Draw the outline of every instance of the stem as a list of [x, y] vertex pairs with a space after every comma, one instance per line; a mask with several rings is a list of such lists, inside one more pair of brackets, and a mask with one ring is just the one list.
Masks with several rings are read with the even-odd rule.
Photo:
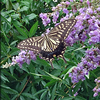
[[26, 82], [26, 83], [23, 88], [19, 94], [16, 99], [17, 100], [25, 88], [28, 83], [30, 79], [30, 76], [27, 81]]

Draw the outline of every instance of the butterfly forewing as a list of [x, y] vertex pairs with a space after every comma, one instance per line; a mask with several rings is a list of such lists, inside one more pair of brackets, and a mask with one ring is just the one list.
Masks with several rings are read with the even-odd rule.
[[36, 52], [34, 53], [39, 53], [41, 46], [41, 42], [43, 41], [43, 37], [37, 36], [39, 37], [35, 37], [29, 38], [20, 42], [17, 46], [19, 49], [30, 50]]
[[63, 39], [63, 40], [67, 38], [67, 37], [70, 32], [70, 31], [74, 25], [75, 25], [76, 21], [75, 19], [70, 19], [66, 20], [62, 22], [53, 28], [48, 35], [50, 37], [55, 37], [59, 39]]

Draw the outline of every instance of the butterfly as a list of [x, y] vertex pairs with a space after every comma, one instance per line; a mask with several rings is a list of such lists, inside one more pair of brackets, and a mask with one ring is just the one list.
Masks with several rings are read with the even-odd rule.
[[26, 39], [20, 42], [17, 46], [20, 50], [21, 49], [30, 50], [34, 52], [37, 56], [39, 53], [39, 56], [43, 59], [47, 61], [49, 61], [50, 65], [51, 63], [51, 65], [53, 69], [53, 65], [52, 62], [56, 56], [57, 58], [61, 57], [66, 63], [66, 61], [64, 57], [64, 53], [66, 48], [66, 44], [64, 40], [67, 38], [71, 30], [75, 24], [76, 23], [76, 19], [69, 19], [67, 20], [66, 20], [60, 23], [56, 26], [47, 34], [46, 32], [42, 35], [41, 36], [33, 37]]

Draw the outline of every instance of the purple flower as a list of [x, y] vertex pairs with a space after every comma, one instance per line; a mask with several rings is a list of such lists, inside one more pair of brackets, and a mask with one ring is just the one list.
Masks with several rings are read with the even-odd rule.
[[100, 11], [100, 7], [98, 7], [97, 10]]
[[98, 94], [96, 91], [93, 96], [94, 97], [96, 97]]
[[69, 77], [71, 77], [72, 83], [76, 83], [80, 81], [78, 80], [83, 80], [81, 81], [85, 80], [85, 75], [84, 71], [81, 71], [83, 70], [79, 67], [75, 67], [72, 71], [72, 73], [69, 73]]
[[52, 18], [54, 24], [55, 23], [56, 23], [59, 16], [59, 12], [57, 11], [53, 13], [52, 12], [53, 20]]
[[42, 20], [42, 21], [45, 27], [46, 26], [48, 26], [46, 25], [52, 21], [50, 19], [45, 12], [44, 14], [42, 13], [39, 15]]
[[76, 83], [80, 81], [80, 80], [83, 81], [85, 80], [85, 75], [88, 75], [88, 72], [96, 68], [97, 68], [98, 64], [99, 66], [100, 59], [96, 59], [99, 54], [100, 57], [100, 50], [97, 48], [93, 49], [95, 48], [91, 48], [91, 49], [86, 51], [86, 56], [82, 59], [81, 63], [78, 64], [77, 67], [75, 67], [72, 71], [72, 73], [69, 73], [69, 77], [71, 77], [72, 83]]
[[70, 5], [70, 2], [66, 1], [66, 3], [65, 1], [66, 5]]
[[73, 95], [76, 96], [78, 95], [78, 92], [77, 92]]
[[80, 0], [80, 2], [83, 2], [83, 0]]
[[92, 8], [89, 7], [86, 11], [88, 12], [86, 13], [93, 14], [93, 12]]
[[79, 11], [81, 13], [85, 13], [86, 9], [87, 8], [80, 8]]
[[52, 7], [52, 11], [55, 11], [56, 9], [56, 7]]
[[73, 2], [73, 0], [70, 0], [70, 2]]
[[87, 1], [88, 6], [90, 6], [90, 1], [88, 0]]
[[34, 51], [29, 51], [25, 50], [27, 51], [22, 50], [21, 51], [18, 56], [12, 58], [12, 62], [11, 65], [13, 65], [18, 64], [21, 68], [22, 66], [22, 65], [25, 61], [27, 64], [31, 64], [30, 63], [31, 58], [32, 60], [36, 60], [36, 57], [34, 53], [32, 52]]
[[60, 22], [62, 22], [68, 19], [67, 17], [64, 17], [60, 19]]
[[90, 35], [89, 44], [91, 44], [100, 43], [100, 30], [98, 28], [97, 30], [91, 31], [90, 30], [89, 37]]
[[[95, 83], [96, 82], [99, 80], [95, 79]], [[94, 87], [94, 89], [95, 89], [95, 88]]]
[[[97, 92], [100, 92], [100, 88], [97, 89]], [[99, 80], [100, 81], [100, 80]], [[100, 82], [99, 82], [100, 83]]]
[[25, 59], [20, 56], [17, 56], [16, 59], [16, 61], [21, 68], [23, 66], [21, 65], [25, 62], [23, 60]]
[[63, 10], [64, 13], [68, 14], [69, 12], [65, 7]]
[[66, 40], [65, 41], [67, 45], [68, 46], [72, 46], [74, 42], [73, 38], [69, 36], [68, 36]]
[[33, 51], [29, 51], [28, 54], [29, 52], [30, 57], [32, 60], [36, 60], [36, 57]]
[[[56, 6], [61, 7], [62, 7], [62, 4], [59, 4]], [[63, 2], [62, 1], [62, 3], [63, 3]]]
[[90, 18], [90, 15], [88, 14], [86, 14], [83, 19], [86, 20]]

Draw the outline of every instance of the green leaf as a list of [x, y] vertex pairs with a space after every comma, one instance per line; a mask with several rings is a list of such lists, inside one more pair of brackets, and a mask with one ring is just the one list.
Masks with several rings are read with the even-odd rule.
[[14, 66], [10, 66], [9, 68], [11, 75], [13, 75], [15, 67]]
[[26, 11], [30, 8], [26, 6], [24, 6], [20, 9], [19, 10], [18, 12], [21, 12]]
[[36, 18], [37, 15], [33, 13], [30, 14], [26, 16], [29, 20], [35, 19], [33, 18]]
[[61, 99], [59, 100], [73, 100], [74, 97], [65, 97]]
[[8, 95], [9, 94], [5, 93], [5, 92], [2, 88], [1, 90], [1, 98], [0, 99], [3, 100], [11, 100]]
[[21, 3], [21, 5], [26, 6], [30, 7], [28, 6], [30, 6], [30, 2], [28, 1], [20, 1]]
[[43, 77], [44, 79], [51, 80], [52, 78], [52, 77], [44, 75], [34, 73], [30, 73], [30, 74]]
[[25, 23], [29, 23], [29, 21], [35, 18], [36, 18], [37, 15], [33, 13], [32, 13], [28, 15], [23, 18], [22, 21], [27, 22]]
[[60, 69], [61, 71], [61, 67], [55, 60], [53, 64], [53, 65], [55, 69]]
[[26, 77], [21, 81], [21, 85], [19, 87], [20, 92], [21, 91], [25, 85], [27, 81], [27, 77]]
[[30, 74], [38, 76], [42, 76], [44, 75], [34, 73], [30, 73]]
[[18, 22], [20, 21], [14, 20], [13, 19], [13, 24], [17, 26], [22, 26], [22, 23]]
[[17, 10], [19, 7], [19, 3], [18, 2], [14, 4], [13, 2], [13, 6], [14, 10]]
[[10, 24], [5, 22], [3, 25], [2, 30], [3, 28], [3, 32], [7, 34], [7, 32], [8, 34], [11, 28], [11, 25]]
[[28, 68], [27, 69], [28, 64], [25, 63], [23, 64], [21, 69], [27, 72], [28, 73], [29, 73]]
[[22, 36], [18, 36], [16, 37], [22, 40], [23, 40], [28, 38]]
[[67, 70], [67, 72], [64, 76], [63, 78], [64, 80], [69, 73], [70, 72], [72, 72], [72, 69], [76, 67], [77, 66], [75, 66], [71, 67], [71, 68]]
[[46, 67], [52, 67], [47, 63], [48, 62], [44, 60], [39, 58], [38, 56], [36, 60], [37, 61], [32, 60], [34, 63], [45, 66]]
[[19, 95], [20, 94], [15, 94], [12, 99], [9, 100], [16, 100], [16, 99]]
[[80, 96], [76, 96], [75, 99], [76, 100], [88, 100]]
[[[1, 17], [3, 20], [4, 22], [4, 20], [7, 21], [8, 21], [6, 17], [5, 19], [5, 15], [6, 16], [9, 14], [14, 12], [14, 10], [10, 10], [8, 11], [1, 12]], [[8, 23], [9, 23], [10, 22], [8, 22]]]
[[53, 79], [51, 81], [50, 79], [50, 83], [49, 81], [45, 86], [46, 87], [53, 86], [51, 85], [56, 84], [54, 83], [58, 81]]
[[3, 30], [3, 34], [6, 41], [9, 46], [9, 40], [6, 35], [4, 31]]
[[1, 50], [6, 56], [7, 54], [7, 48], [3, 42], [1, 42]]
[[11, 42], [10, 46], [14, 45], [14, 43], [15, 45], [18, 40], [14, 40], [16, 41]]
[[32, 37], [35, 33], [38, 27], [38, 21], [34, 24], [33, 25], [30, 30], [29, 37]]
[[12, 89], [9, 87], [5, 85], [1, 85], [0, 85], [2, 89], [3, 87], [3, 91], [4, 89], [6, 93], [11, 94], [18, 94], [18, 92], [16, 90]]
[[10, 16], [14, 19], [17, 19], [18, 17], [18, 20], [20, 15], [18, 14], [13, 14]]
[[40, 97], [40, 100], [43, 100], [43, 97], [47, 94], [47, 90], [43, 92]]
[[12, 50], [8, 53], [12, 56], [17, 55], [19, 50], [18, 48], [12, 48]]
[[2, 81], [7, 82], [5, 81], [9, 82], [9, 81], [2, 73], [1, 76]]
[[54, 100], [55, 96], [54, 98], [56, 91], [57, 83], [56, 83], [53, 88], [52, 93], [52, 95], [51, 100]]
[[11, 10], [12, 8], [12, 2], [10, 0], [6, 0], [6, 8], [7, 10]]
[[[11, 74], [6, 70], [2, 70], [1, 73], [5, 74], [5, 75], [10, 77], [12, 79], [13, 77], [13, 80], [17, 80], [15, 76], [12, 74]], [[13, 66], [12, 65], [12, 67], [13, 67]]]
[[73, 90], [74, 90], [73, 93], [75, 94], [78, 90], [80, 87], [82, 83], [82, 81], [79, 81], [76, 85]]
[[48, 4], [51, 0], [46, 0], [44, 1]]
[[52, 78], [56, 80], [60, 80], [61, 82], [61, 79], [55, 76], [48, 73], [49, 72], [43, 71], [46, 73]]
[[84, 80], [84, 86], [86, 89], [88, 93], [88, 88], [87, 84], [88, 84], [87, 80]]
[[20, 100], [27, 100], [22, 96], [20, 95]]
[[22, 95], [29, 98], [37, 100], [36, 99], [33, 95], [32, 95], [29, 93], [22, 93]]
[[33, 96], [35, 96], [47, 90], [45, 89], [43, 89], [39, 91], [34, 94]]
[[18, 31], [24, 38], [28, 38], [27, 34], [29, 33], [27, 33], [23, 30], [26, 30], [19, 27], [14, 24], [14, 25]]

